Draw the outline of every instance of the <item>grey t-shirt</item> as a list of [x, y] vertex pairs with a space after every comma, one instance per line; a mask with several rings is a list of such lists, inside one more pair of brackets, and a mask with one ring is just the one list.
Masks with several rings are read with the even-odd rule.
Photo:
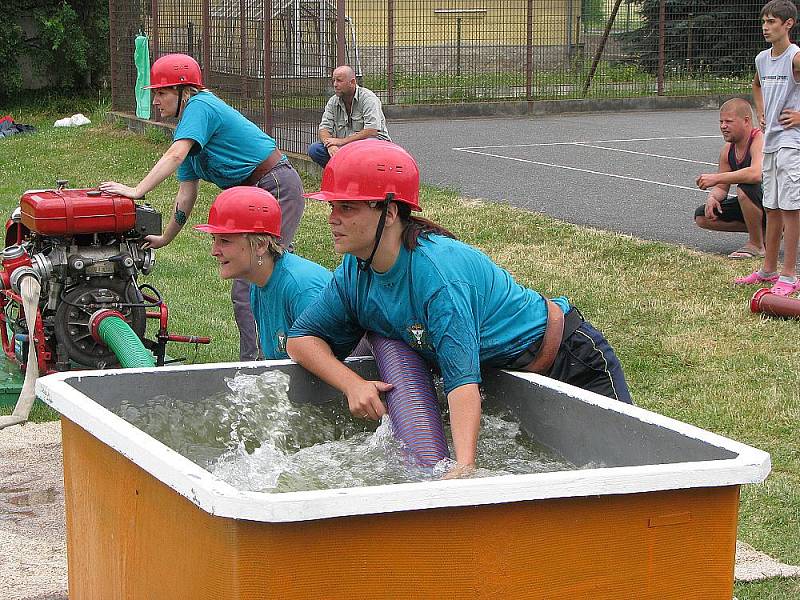
[[779, 122], [780, 113], [785, 109], [800, 110], [800, 82], [795, 80], [792, 66], [794, 57], [800, 51], [800, 47], [792, 43], [780, 56], [772, 57], [771, 48], [760, 52], [756, 57], [755, 62], [761, 86], [765, 113], [764, 152], [769, 153], [775, 152], [781, 148], [791, 148], [800, 149], [800, 128], [796, 127], [784, 129]]
[[391, 141], [387, 131], [386, 122], [380, 99], [371, 91], [361, 86], [357, 86], [353, 100], [350, 114], [347, 113], [344, 101], [335, 95], [330, 98], [326, 105], [319, 129], [324, 129], [330, 132], [334, 137], [343, 138], [366, 129], [377, 129], [377, 139]]

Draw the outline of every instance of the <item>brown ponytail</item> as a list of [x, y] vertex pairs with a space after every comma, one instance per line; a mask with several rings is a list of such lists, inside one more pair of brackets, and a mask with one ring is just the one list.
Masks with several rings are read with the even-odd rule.
[[418, 238], [428, 239], [431, 234], [457, 239], [453, 233], [443, 227], [428, 219], [417, 216], [412, 216], [409, 206], [403, 203], [396, 203], [398, 210], [398, 214], [405, 225], [402, 235], [402, 241], [405, 248], [410, 251], [414, 250], [418, 245]]

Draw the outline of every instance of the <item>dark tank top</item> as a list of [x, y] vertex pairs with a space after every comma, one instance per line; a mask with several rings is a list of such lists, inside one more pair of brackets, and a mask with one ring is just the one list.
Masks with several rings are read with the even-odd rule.
[[[736, 148], [734, 143], [729, 143], [728, 161], [731, 171], [735, 171], [746, 168], [751, 166], [751, 155], [750, 148], [755, 137], [761, 133], [759, 129], [753, 128], [750, 133], [746, 147], [746, 150], [741, 162], [737, 161], [736, 152]], [[761, 184], [737, 184], [737, 186], [743, 190], [754, 203], [761, 205], [763, 198], [763, 192]]]

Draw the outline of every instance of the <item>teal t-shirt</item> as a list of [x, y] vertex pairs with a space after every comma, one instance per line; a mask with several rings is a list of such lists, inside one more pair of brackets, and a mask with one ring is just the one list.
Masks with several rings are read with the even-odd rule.
[[[332, 281], [294, 324], [289, 333], [289, 337], [314, 336], [324, 339], [339, 357], [347, 356], [366, 331], [373, 331], [391, 339], [402, 339], [428, 360], [437, 363], [442, 373], [446, 394], [462, 385], [481, 382], [480, 364], [505, 367], [544, 334], [547, 318], [546, 300], [539, 294], [518, 284], [508, 272], [495, 264], [482, 252], [464, 243], [438, 235], [431, 235], [429, 239], [420, 238], [418, 247], [412, 253], [402, 247], [397, 260], [387, 273], [359, 272], [356, 258], [348, 254], [334, 273]], [[565, 297], [558, 297], [553, 300], [567, 313], [570, 305]]]
[[261, 349], [266, 359], [287, 359], [286, 342], [287, 333], [294, 322], [311, 303], [315, 301], [320, 291], [328, 285], [332, 278], [331, 272], [316, 263], [286, 251], [275, 263], [274, 270], [263, 288], [251, 283], [251, 306], [257, 325]]
[[190, 181], [200, 179], [211, 182], [224, 189], [241, 184], [265, 158], [276, 149], [276, 141], [236, 110], [208, 91], [198, 93], [187, 102], [173, 136], [173, 140], [190, 139], [196, 143], [177, 171], [177, 180]]

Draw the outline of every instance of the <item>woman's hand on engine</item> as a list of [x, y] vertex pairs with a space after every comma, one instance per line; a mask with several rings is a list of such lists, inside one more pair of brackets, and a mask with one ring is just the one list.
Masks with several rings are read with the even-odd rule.
[[133, 199], [139, 198], [143, 195], [137, 193], [136, 189], [117, 182], [110, 181], [106, 182], [103, 182], [98, 186], [101, 191], [105, 193], [120, 195]]
[[144, 238], [144, 240], [141, 245], [142, 249], [157, 249], [165, 246], [169, 244], [171, 240], [162, 235], [149, 235]]

